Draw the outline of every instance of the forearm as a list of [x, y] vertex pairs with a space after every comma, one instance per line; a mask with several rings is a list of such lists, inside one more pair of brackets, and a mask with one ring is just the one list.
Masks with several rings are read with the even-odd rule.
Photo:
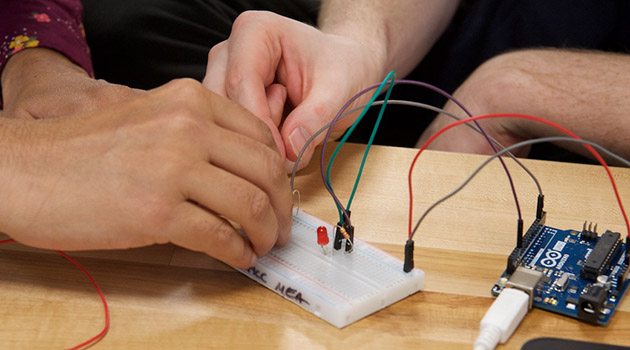
[[324, 32], [331, 33], [353, 38], [373, 49], [374, 53], [381, 57], [383, 72], [395, 70], [402, 76], [408, 74], [426, 54], [448, 25], [458, 5], [458, 0], [442, 0], [406, 1], [402, 0], [384, 1], [358, 1], [324, 0], [318, 19], [318, 27]]
[[[480, 68], [480, 74], [488, 74], [493, 77], [487, 82], [494, 84], [486, 89], [482, 86], [472, 87], [480, 92], [484, 113], [517, 112], [539, 116], [557, 123], [574, 132], [581, 137], [601, 144], [627, 158], [630, 157], [630, 121], [628, 114], [630, 103], [628, 86], [630, 86], [630, 55], [596, 52], [557, 50], [529, 50], [505, 55], [489, 62], [490, 68]], [[505, 124], [508, 132], [523, 138], [530, 138], [557, 135], [558, 131], [539, 124], [521, 120], [515, 120]], [[583, 147], [573, 144], [562, 146], [587, 155]]]
[[1, 75], [3, 89], [2, 94], [4, 102], [5, 116], [13, 118], [40, 119], [68, 116], [82, 112], [91, 111], [132, 96], [140, 92], [124, 86], [109, 83], [91, 78], [84, 69], [59, 52], [44, 48], [33, 48], [16, 53], [9, 61]]

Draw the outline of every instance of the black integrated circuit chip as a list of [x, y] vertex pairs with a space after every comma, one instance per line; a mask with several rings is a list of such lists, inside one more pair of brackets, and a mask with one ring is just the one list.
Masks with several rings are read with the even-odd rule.
[[587, 280], [596, 281], [597, 277], [602, 274], [604, 270], [610, 266], [612, 258], [616, 256], [621, 245], [620, 235], [618, 232], [606, 231], [601, 237], [592, 251], [581, 270], [581, 277]]

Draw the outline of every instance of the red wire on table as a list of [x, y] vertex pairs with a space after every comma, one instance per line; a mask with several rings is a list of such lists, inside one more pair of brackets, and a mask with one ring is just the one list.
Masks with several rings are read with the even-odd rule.
[[[105, 325], [102, 331], [95, 336], [75, 346], [68, 349], [69, 350], [75, 350], [80, 349], [87, 346], [92, 345], [105, 336], [109, 329], [110, 323], [110, 319], [108, 305], [102, 291], [93, 278], [87, 271], [83, 266], [74, 259], [61, 251], [57, 250], [56, 252], [72, 263], [82, 271], [92, 284], [96, 290], [100, 297], [104, 307], [105, 319]], [[7, 239], [5, 240], [0, 240], [0, 244], [13, 243], [17, 241], [11, 239]]]
[[[460, 120], [448, 125], [437, 132], [428, 139], [422, 146], [414, 158], [411, 164], [408, 177], [410, 205], [409, 208], [409, 237], [411, 237], [412, 229], [413, 200], [412, 183], [412, 172], [415, 164], [419, 156], [428, 146], [432, 142], [439, 136], [448, 130], [454, 127], [462, 124], [484, 119], [501, 118], [516, 118], [534, 120], [551, 126], [576, 139], [581, 140], [581, 138], [572, 132], [561, 126], [553, 122], [538, 117], [522, 114], [507, 113], [503, 114], [494, 114], [482, 115]], [[582, 144], [599, 162], [604, 168], [607, 173], [612, 185], [617, 201], [625, 222], [628, 235], [630, 239], [630, 225], [616, 185], [616, 183], [607, 164], [597, 151], [587, 144]]]

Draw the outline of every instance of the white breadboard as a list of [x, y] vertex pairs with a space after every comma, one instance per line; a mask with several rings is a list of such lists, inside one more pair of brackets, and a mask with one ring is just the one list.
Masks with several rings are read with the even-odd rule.
[[[294, 212], [291, 240], [283, 247], [276, 247], [258, 260], [256, 266], [241, 272], [317, 316], [337, 327], [341, 328], [409, 296], [424, 288], [424, 271], [417, 269], [405, 274], [402, 261], [370, 245], [355, 238], [354, 249], [351, 253], [332, 249], [334, 231], [333, 226], [301, 210]], [[327, 227], [330, 242], [325, 253], [317, 243], [316, 228], [323, 225]]]

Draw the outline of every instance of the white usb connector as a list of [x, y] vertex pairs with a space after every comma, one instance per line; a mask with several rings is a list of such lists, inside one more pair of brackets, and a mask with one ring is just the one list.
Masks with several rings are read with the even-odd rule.
[[474, 350], [487, 350], [494, 349], [499, 342], [504, 343], [508, 340], [528, 312], [530, 296], [523, 291], [515, 288], [504, 288], [497, 298], [486, 313], [480, 324], [480, 333], [474, 344]]

